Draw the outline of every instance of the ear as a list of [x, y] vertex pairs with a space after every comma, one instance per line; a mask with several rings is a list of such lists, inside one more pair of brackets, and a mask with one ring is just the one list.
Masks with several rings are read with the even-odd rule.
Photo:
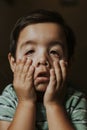
[[14, 72], [15, 67], [16, 65], [16, 60], [15, 59], [11, 54], [10, 52], [8, 55], [8, 58], [12, 72]]

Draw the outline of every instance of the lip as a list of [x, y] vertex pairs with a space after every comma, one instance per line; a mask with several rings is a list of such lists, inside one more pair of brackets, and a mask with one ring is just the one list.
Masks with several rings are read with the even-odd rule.
[[38, 80], [40, 82], [48, 82], [49, 80], [49, 78], [47, 77], [37, 77], [36, 80]]
[[48, 82], [49, 80], [49, 73], [47, 72], [40, 72], [36, 75], [35, 80], [35, 81], [40, 82]]
[[38, 78], [49, 78], [49, 73], [47, 72], [43, 72], [45, 71], [37, 73], [37, 76], [36, 74], [35, 79]]

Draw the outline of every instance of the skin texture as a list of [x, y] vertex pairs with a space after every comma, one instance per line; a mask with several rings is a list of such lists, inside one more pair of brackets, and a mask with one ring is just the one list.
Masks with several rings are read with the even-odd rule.
[[[56, 128], [59, 130], [74, 130], [72, 126], [67, 117], [67, 115], [64, 109], [62, 103], [63, 105], [64, 96], [66, 88], [66, 83], [68, 64], [67, 60], [68, 61], [67, 57], [68, 57], [67, 47], [65, 35], [62, 28], [58, 24], [52, 23], [37, 23], [39, 24], [35, 24], [27, 26], [21, 31], [18, 39], [17, 46], [16, 55], [16, 59], [13, 58], [9, 52], [8, 56], [12, 71], [13, 71], [14, 77], [13, 83], [18, 99], [18, 104], [16, 112], [13, 120], [9, 126], [5, 129], [3, 130], [20, 130], [18, 129], [25, 130], [34, 130], [35, 128], [36, 108], [36, 103], [41, 97], [46, 110], [49, 130], [56, 130]], [[43, 93], [43, 97], [38, 96], [38, 93]], [[0, 124], [2, 124], [1, 121]], [[26, 117], [26, 122], [25, 120]]]

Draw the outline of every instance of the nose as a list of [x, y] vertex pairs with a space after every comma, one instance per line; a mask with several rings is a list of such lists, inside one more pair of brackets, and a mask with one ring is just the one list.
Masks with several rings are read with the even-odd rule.
[[50, 67], [50, 62], [49, 64], [48, 60], [46, 60], [40, 59], [37, 64], [37, 67], [41, 65], [43, 65], [47, 67]]
[[39, 55], [36, 62], [37, 63], [36, 66], [39, 67], [41, 65], [43, 65], [49, 68], [50, 66], [50, 62], [49, 58], [46, 53], [44, 54], [39, 54]]

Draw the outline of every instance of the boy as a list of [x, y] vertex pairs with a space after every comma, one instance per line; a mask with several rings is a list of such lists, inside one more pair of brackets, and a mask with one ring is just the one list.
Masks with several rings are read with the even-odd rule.
[[70, 65], [71, 60], [74, 52], [75, 43], [75, 39], [74, 35], [72, 31], [68, 26], [63, 19], [59, 13], [53, 12], [45, 10], [37, 10], [39, 11], [32, 12], [18, 20], [11, 34], [10, 53], [9, 51], [8, 57], [13, 74], [13, 83], [7, 86], [3, 92], [0, 98], [0, 130], [49, 130], [87, 130], [87, 102], [83, 94], [79, 92], [74, 90], [67, 82], [68, 72]]

